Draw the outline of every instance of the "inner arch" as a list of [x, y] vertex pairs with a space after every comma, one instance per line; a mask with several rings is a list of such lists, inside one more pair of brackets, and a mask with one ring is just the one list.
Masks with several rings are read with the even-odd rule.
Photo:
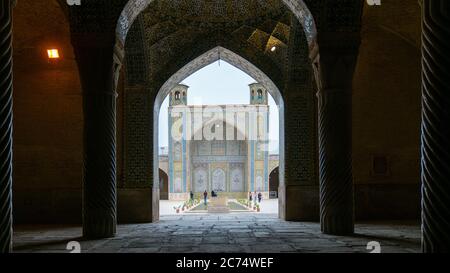
[[[223, 60], [246, 73], [260, 83], [264, 85], [273, 98], [279, 109], [279, 178], [280, 187], [284, 185], [284, 161], [285, 155], [284, 146], [284, 103], [282, 95], [279, 89], [276, 85], [264, 72], [244, 58], [230, 50], [220, 46], [218, 46], [206, 52], [190, 62], [179, 70], [168, 79], [160, 89], [155, 99], [154, 106], [154, 119], [153, 155], [154, 162], [159, 162], [159, 115], [162, 103], [169, 94], [172, 89], [178, 84], [197, 71], [219, 60]], [[154, 185], [159, 184], [159, 177], [154, 175]], [[158, 164], [154, 164], [154, 174], [158, 173]], [[278, 202], [283, 202], [280, 198]]]

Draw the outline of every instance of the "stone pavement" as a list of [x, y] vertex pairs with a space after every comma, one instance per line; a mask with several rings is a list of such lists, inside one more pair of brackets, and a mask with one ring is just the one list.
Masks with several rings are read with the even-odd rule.
[[53, 226], [21, 226], [15, 227], [14, 236], [14, 252], [69, 252], [66, 247], [68, 241], [80, 241], [82, 252], [101, 252], [114, 253], [118, 252], [145, 253], [218, 252], [276, 253], [281, 252], [330, 252], [334, 253], [345, 252], [369, 252], [366, 248], [369, 241], [378, 241], [381, 245], [381, 251], [385, 253], [411, 253], [420, 251], [420, 226], [415, 223], [375, 223], [357, 224], [354, 236], [333, 236], [321, 234], [319, 223], [289, 222], [278, 219], [276, 214], [235, 213], [216, 215], [209, 214], [197, 215], [172, 215], [162, 216], [160, 223], [145, 224], [119, 225], [117, 237], [109, 239], [85, 241], [81, 237], [81, 227]]
[[[177, 214], [175, 209], [173, 208], [175, 207], [183, 205], [184, 202], [180, 201], [179, 201], [160, 200], [160, 215], [180, 215], [185, 213], [181, 212]], [[261, 209], [261, 213], [273, 214], [277, 214], [278, 212], [278, 199], [266, 199], [268, 200], [263, 200], [260, 204]]]

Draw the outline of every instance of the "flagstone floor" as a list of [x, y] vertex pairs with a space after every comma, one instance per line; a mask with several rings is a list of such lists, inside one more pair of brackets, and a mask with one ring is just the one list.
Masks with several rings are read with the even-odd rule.
[[334, 253], [345, 252], [351, 253], [355, 252], [368, 253], [367, 244], [373, 241], [380, 243], [382, 253], [412, 253], [420, 251], [420, 226], [416, 223], [397, 222], [393, 223], [357, 223], [354, 236], [334, 236], [321, 234], [319, 223], [289, 222], [278, 219], [276, 214], [234, 213], [235, 214], [171, 215], [161, 216], [160, 223], [142, 224], [118, 225], [116, 238], [98, 240], [85, 240], [81, 238], [81, 227], [73, 226], [16, 226], [14, 233], [14, 252], [57, 252], [70, 253], [66, 248], [69, 241], [78, 241], [81, 245], [81, 252], [132, 253], [153, 253], [220, 252], [274, 253], [285, 252], [330, 252]]

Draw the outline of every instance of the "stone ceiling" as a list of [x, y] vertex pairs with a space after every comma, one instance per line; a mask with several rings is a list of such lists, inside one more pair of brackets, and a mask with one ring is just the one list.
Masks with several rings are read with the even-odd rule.
[[[210, 40], [211, 47], [220, 46], [232, 40], [238, 43], [245, 43], [252, 46], [256, 50], [266, 54], [282, 68], [289, 39], [291, 14], [279, 0], [158, 0], [150, 4], [135, 23], [142, 22], [142, 30], [151, 64], [160, 61], [162, 56], [172, 55], [176, 51], [185, 48], [183, 44], [201, 43], [206, 39]], [[274, 46], [278, 49], [275, 53], [271, 51]]]
[[[138, 16], [130, 29], [125, 44], [125, 61], [126, 81], [129, 86], [133, 86], [150, 84], [163, 85], [172, 75], [203, 54], [215, 48], [224, 48], [244, 58], [265, 73], [270, 76], [272, 81], [281, 89], [291, 41], [291, 25], [296, 19], [292, 12], [279, 0], [157, 0], [152, 2]], [[308, 50], [306, 36], [294, 38], [298, 43], [302, 44], [304, 39], [304, 51]], [[307, 60], [300, 65], [310, 65]], [[294, 26], [299, 27], [299, 23]]]
[[232, 21], [240, 21], [257, 18], [271, 13], [278, 12], [283, 6], [279, 0], [158, 0], [153, 4], [151, 9], [160, 11], [171, 17], [192, 21], [213, 22], [224, 22], [228, 23]]
[[287, 44], [289, 33], [290, 16], [288, 11], [279, 0], [166, 0], [158, 0], [150, 4], [144, 12], [139, 16], [144, 16], [145, 26], [145, 30], [150, 39], [150, 46], [156, 42], [183, 29], [191, 29], [195, 31], [211, 31], [227, 33], [233, 32], [235, 34], [242, 35], [244, 31], [248, 39], [252, 39], [256, 42], [260, 42], [264, 39], [263, 50], [271, 38], [273, 43], [275, 38], [284, 44]]

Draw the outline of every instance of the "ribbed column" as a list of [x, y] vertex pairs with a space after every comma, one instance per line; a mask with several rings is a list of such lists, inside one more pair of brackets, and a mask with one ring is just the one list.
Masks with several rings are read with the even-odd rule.
[[10, 0], [0, 0], [0, 253], [7, 253], [12, 251], [12, 19], [11, 4]]
[[113, 237], [116, 232], [116, 198], [116, 94], [113, 90], [113, 46], [80, 46], [75, 44], [74, 46], [80, 73], [83, 91], [84, 131], [84, 162], [83, 185], [83, 235], [87, 238], [102, 238]]
[[423, 15], [423, 91], [422, 154], [422, 233], [423, 237], [422, 246], [424, 252], [450, 252], [450, 0], [424, 0], [422, 5]]
[[319, 145], [320, 183], [320, 215], [322, 232], [327, 234], [340, 235], [350, 234], [354, 232], [353, 186], [352, 177], [352, 137], [351, 122], [352, 118], [351, 97], [351, 90], [328, 89], [324, 89], [318, 92], [319, 107]]

